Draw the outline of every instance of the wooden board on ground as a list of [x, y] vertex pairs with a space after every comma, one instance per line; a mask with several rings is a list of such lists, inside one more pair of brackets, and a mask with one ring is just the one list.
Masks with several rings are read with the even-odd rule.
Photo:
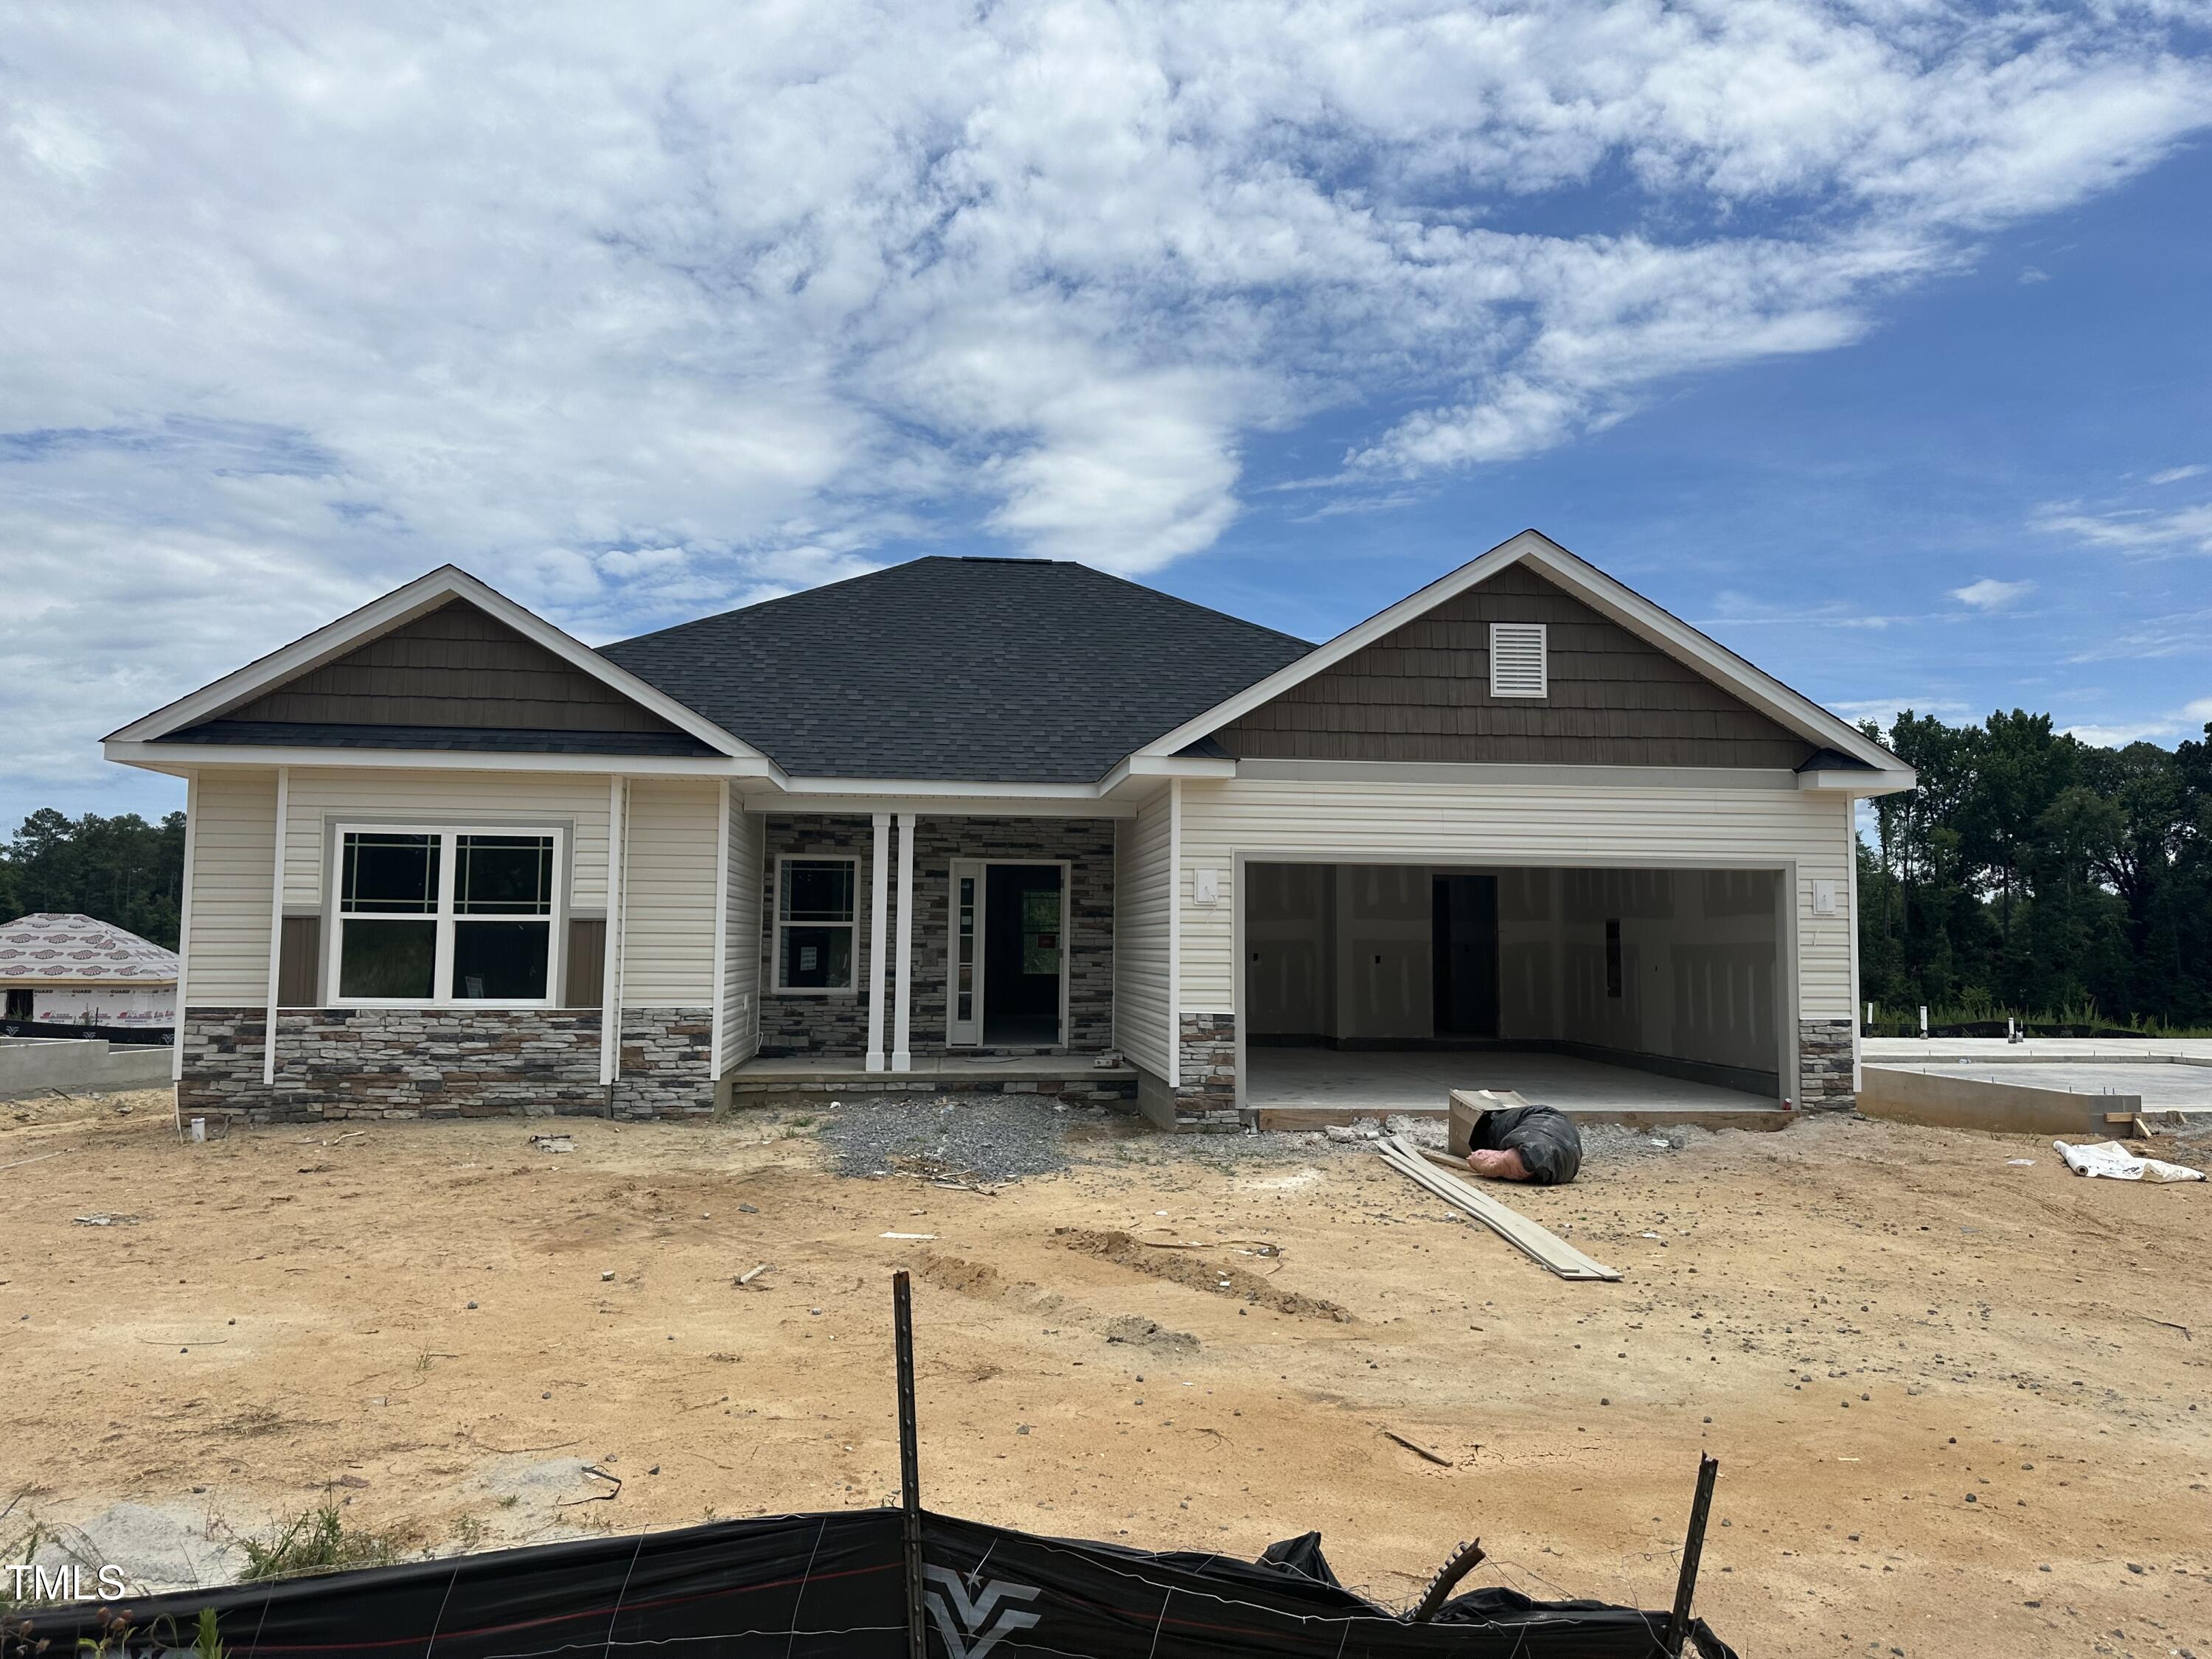
[[1621, 1273], [1587, 1256], [1545, 1228], [1511, 1209], [1465, 1179], [1431, 1164], [1432, 1156], [1395, 1135], [1378, 1142], [1378, 1153], [1389, 1165], [1437, 1196], [1470, 1215], [1559, 1277], [1569, 1279], [1617, 1281]]

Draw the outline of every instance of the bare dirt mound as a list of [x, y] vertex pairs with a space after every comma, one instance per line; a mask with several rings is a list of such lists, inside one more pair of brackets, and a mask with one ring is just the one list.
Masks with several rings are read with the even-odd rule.
[[1198, 1253], [1183, 1249], [1148, 1245], [1124, 1231], [1056, 1227], [1054, 1237], [1066, 1248], [1103, 1258], [1117, 1265], [1200, 1290], [1238, 1299], [1296, 1317], [1326, 1319], [1346, 1323], [1357, 1322], [1352, 1314], [1334, 1302], [1277, 1288], [1269, 1280], [1236, 1264], [1215, 1265], [1198, 1258]]
[[1100, 1328], [1109, 1342], [1141, 1346], [1164, 1353], [1195, 1354], [1201, 1346], [1199, 1339], [1191, 1334], [1172, 1330], [1139, 1316], [1124, 1315], [1105, 1322]]
[[913, 1258], [912, 1272], [924, 1282], [957, 1294], [1036, 1314], [1057, 1314], [1073, 1322], [1089, 1317], [1089, 1310], [1070, 1303], [1063, 1295], [1031, 1281], [1009, 1279], [992, 1265], [927, 1250]]

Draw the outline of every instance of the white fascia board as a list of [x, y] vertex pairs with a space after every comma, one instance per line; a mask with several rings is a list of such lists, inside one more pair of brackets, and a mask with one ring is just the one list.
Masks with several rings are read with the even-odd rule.
[[1131, 756], [1125, 763], [1129, 775], [1142, 777], [1185, 777], [1225, 778], [1237, 775], [1238, 762], [1233, 757], [1139, 755]]
[[908, 812], [928, 817], [996, 817], [1044, 818], [1104, 818], [1134, 817], [1138, 809], [1133, 799], [1068, 799], [994, 795], [948, 795], [921, 791], [912, 794], [836, 794], [750, 788], [740, 781], [739, 805], [747, 812], [822, 815], [867, 815], [878, 811]]
[[747, 811], [819, 813], [911, 811], [933, 816], [974, 816], [1001, 813], [1011, 816], [1113, 817], [1133, 814], [1134, 807], [1106, 799], [1100, 784], [1000, 783], [934, 779], [848, 779], [779, 775], [772, 779], [746, 777], [738, 784]]
[[655, 757], [530, 752], [431, 750], [384, 748], [263, 747], [239, 744], [167, 744], [109, 738], [103, 743], [104, 757], [112, 762], [174, 775], [225, 767], [270, 768], [277, 766], [398, 770], [511, 771], [728, 777], [747, 775], [733, 757]]
[[1272, 700], [1516, 562], [1526, 562], [1633, 634], [1702, 673], [1815, 744], [1835, 748], [1887, 773], [1897, 770], [1897, 759], [1847, 723], [1532, 528], [1522, 532], [1323, 644], [1310, 653], [1139, 749], [1133, 757], [1167, 757]]
[[1856, 798], [1871, 798], [1904, 792], [1917, 787], [1917, 774], [1913, 769], [1892, 768], [1876, 771], [1840, 769], [1810, 771], [1796, 774], [1798, 789], [1808, 791], [1835, 791]]
[[1124, 788], [1133, 780], [1145, 781], [1180, 777], [1232, 778], [1239, 775], [1240, 762], [1232, 757], [1200, 757], [1176, 755], [1158, 756], [1142, 751], [1125, 757], [1100, 779], [1096, 787], [1101, 794], [1110, 795]]
[[356, 646], [458, 599], [468, 600], [561, 659], [723, 754], [763, 759], [759, 751], [456, 566], [440, 568], [111, 734], [111, 740], [146, 741], [220, 715], [268, 690], [335, 659]]

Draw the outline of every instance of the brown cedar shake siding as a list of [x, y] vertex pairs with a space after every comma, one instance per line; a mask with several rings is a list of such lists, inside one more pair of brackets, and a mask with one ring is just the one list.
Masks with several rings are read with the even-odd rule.
[[[1447, 601], [1213, 734], [1238, 758], [1792, 769], [1809, 757], [1812, 745], [1524, 566], [1515, 565]], [[1543, 699], [1494, 699], [1489, 690], [1488, 628], [1492, 622], [1537, 622], [1548, 625], [1549, 685]]]
[[226, 714], [225, 719], [245, 721], [467, 727], [595, 732], [672, 732], [675, 727], [464, 600], [454, 600]]

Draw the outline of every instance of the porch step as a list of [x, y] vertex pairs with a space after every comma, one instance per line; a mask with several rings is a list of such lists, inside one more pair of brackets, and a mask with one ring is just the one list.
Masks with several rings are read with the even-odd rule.
[[963, 1092], [1031, 1095], [1083, 1104], [1129, 1103], [1134, 1101], [1138, 1080], [1137, 1070], [1126, 1065], [1102, 1067], [1079, 1055], [1003, 1057], [919, 1056], [907, 1073], [870, 1072], [848, 1058], [799, 1057], [750, 1060], [738, 1066], [726, 1079], [733, 1105], [763, 1105], [791, 1102], [817, 1103], [833, 1097]]

